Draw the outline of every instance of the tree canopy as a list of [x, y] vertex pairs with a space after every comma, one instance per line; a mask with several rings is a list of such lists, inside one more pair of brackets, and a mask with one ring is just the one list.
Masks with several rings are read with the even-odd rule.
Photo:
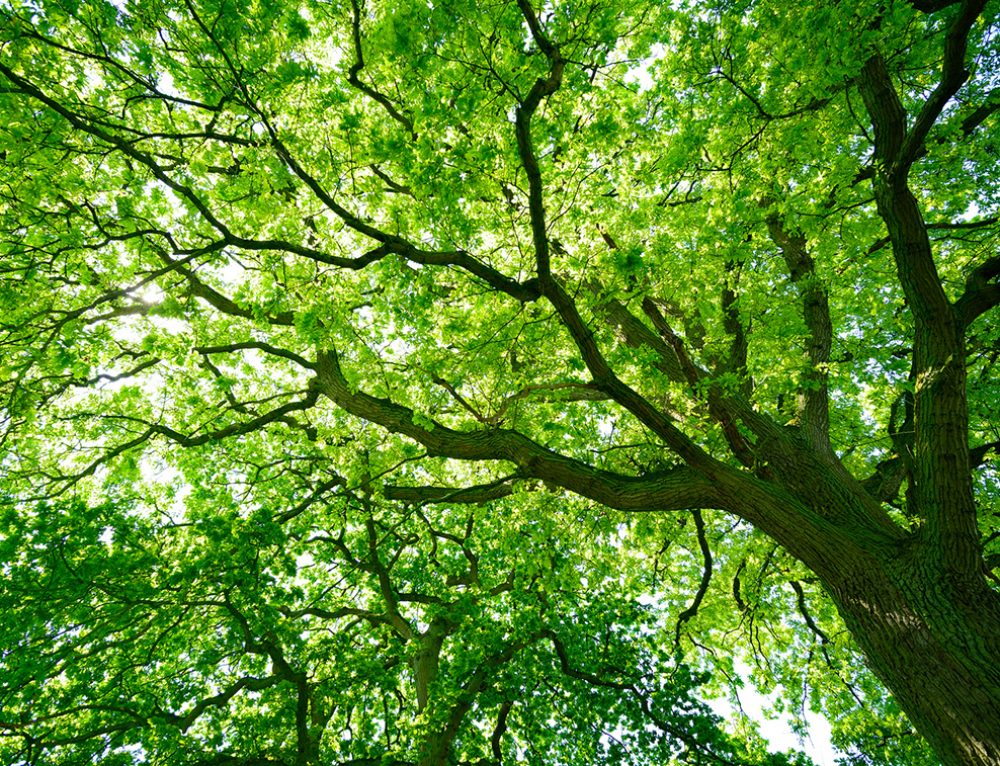
[[[148, 763], [232, 766], [665, 763], [808, 764], [802, 753], [773, 753], [737, 707], [744, 673], [801, 726], [807, 709], [826, 716], [849, 763], [994, 766], [1000, 758], [1000, 488], [996, 471], [1000, 284], [1000, 20], [986, 0], [853, 0], [706, 2], [267, 0], [0, 0], [0, 500], [1, 504], [0, 757], [12, 764]], [[728, 725], [705, 703], [727, 698], [738, 710]]]

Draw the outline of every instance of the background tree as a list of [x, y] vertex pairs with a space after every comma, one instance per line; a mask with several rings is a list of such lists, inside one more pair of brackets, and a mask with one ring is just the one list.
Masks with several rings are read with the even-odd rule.
[[[576, 526], [615, 511], [656, 513], [623, 522], [617, 550], [645, 548], [651, 555], [620, 558], [620, 575], [677, 615], [658, 640], [724, 676], [739, 637], [769, 683], [831, 712], [851, 709], [837, 736], [867, 761], [927, 759], [893, 708], [897, 703], [944, 764], [991, 764], [1000, 760], [1000, 611], [996, 591], [996, 443], [997, 275], [997, 17], [985, 1], [816, 3], [789, 13], [783, 4], [500, 3], [389, 4], [186, 2], [182, 6], [134, 0], [119, 6], [101, 2], [7, 4], [2, 11], [3, 292], [4, 488], [9, 506], [9, 572], [37, 586], [49, 566], [30, 548], [61, 539], [52, 525], [114, 507], [108, 568], [129, 573], [140, 551], [114, 541], [166, 534], [179, 572], [203, 556], [229, 559], [227, 531], [199, 542], [162, 524], [128, 538], [128, 525], [164, 512], [178, 524], [264, 525], [244, 540], [242, 561], [290, 555], [311, 538], [290, 522], [320, 523], [353, 496], [400, 504], [424, 547], [367, 508], [342, 530], [341, 566], [378, 578], [383, 555], [429, 559], [434, 540], [471, 567], [455, 508], [487, 501], [545, 517], [542, 491], [579, 505]], [[300, 704], [317, 644], [285, 669], [305, 608], [377, 610], [390, 625], [357, 615], [384, 666], [391, 641], [426, 642], [434, 612], [392, 616], [395, 582], [367, 585], [380, 605], [342, 606], [330, 581], [330, 605], [296, 597], [268, 612], [264, 585], [226, 614], [224, 575], [187, 577], [203, 587], [218, 639], [207, 652], [249, 651], [252, 680], [237, 690], [209, 674], [157, 702], [177, 731], [202, 704], [208, 721], [242, 693], [283, 694], [274, 711]], [[67, 739], [45, 715], [90, 716], [101, 738], [128, 728], [87, 704], [69, 682], [37, 717], [10, 686], [23, 720], [2, 722], [15, 741]], [[243, 762], [321, 758], [303, 727], [285, 750], [264, 718], [247, 716], [239, 731], [259, 731]], [[423, 734], [346, 758], [426, 758], [435, 717], [457, 709], [473, 675], [457, 674]], [[557, 643], [514, 625], [504, 651], [479, 634], [481, 667], [541, 644], [567, 676]], [[99, 550], [92, 526], [56, 578], [93, 585]], [[125, 643], [132, 670], [155, 656], [110, 607], [93, 630]], [[893, 700], [845, 665], [834, 607]], [[86, 636], [86, 622], [57, 603], [34, 630]], [[96, 680], [96, 663], [44, 664], [24, 669], [27, 686], [58, 671]], [[674, 557], [669, 512], [683, 512], [689, 556]], [[170, 636], [170, 615], [191, 602], [166, 599], [147, 613]], [[517, 620], [518, 609], [483, 597], [481, 620]], [[459, 726], [481, 714], [497, 728], [503, 701], [493, 696]], [[307, 559], [290, 558], [285, 583], [309, 582]], [[205, 724], [203, 745], [225, 752], [235, 741]], [[804, 670], [769, 660], [800, 656], [796, 644], [812, 652]], [[663, 561], [668, 575], [686, 572], [678, 593], [657, 579]], [[416, 710], [429, 710], [433, 684], [421, 693], [414, 669]], [[589, 543], [574, 534], [567, 545], [589, 562]], [[189, 658], [177, 644], [165, 683]], [[594, 609], [617, 614], [598, 586]], [[501, 732], [500, 755], [524, 752]], [[286, 618], [287, 646], [267, 632]], [[618, 690], [635, 723], [637, 695]]]
[[39, 506], [34, 521], [6, 518], [4, 621], [4, 732], [0, 744], [5, 763], [379, 764], [667, 762], [676, 757], [713, 763], [791, 763], [785, 756], [767, 756], [758, 739], [733, 739], [720, 732], [717, 717], [691, 695], [703, 680], [656, 639], [663, 613], [640, 604], [642, 572], [622, 573], [617, 561], [621, 533], [606, 519], [585, 518], [588, 541], [582, 546], [559, 528], [576, 514], [555, 508], [507, 508], [503, 515], [465, 509], [440, 512], [433, 522], [417, 507], [378, 506], [349, 491], [336, 501], [275, 516], [237, 504], [218, 481], [183, 505], [168, 502], [157, 516], [115, 503], [89, 508], [78, 503]]

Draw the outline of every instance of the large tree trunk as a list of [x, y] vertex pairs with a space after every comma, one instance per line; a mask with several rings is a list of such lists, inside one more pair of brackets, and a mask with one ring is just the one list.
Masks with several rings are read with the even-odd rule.
[[980, 565], [961, 570], [936, 535], [923, 526], [916, 531], [906, 531], [889, 520], [880, 507], [831, 455], [819, 453], [791, 428], [764, 447], [768, 476], [751, 484], [732, 477], [720, 476], [733, 511], [741, 514], [795, 555], [819, 577], [878, 677], [886, 684], [919, 733], [925, 737], [945, 766], [997, 766], [1000, 762], [1000, 596], [989, 585]]
[[977, 517], [970, 475], [965, 336], [966, 324], [976, 317], [953, 305], [945, 291], [918, 198], [909, 185], [910, 170], [926, 148], [924, 142], [946, 106], [970, 76], [965, 62], [969, 35], [985, 5], [984, 0], [963, 0], [947, 26], [939, 81], [914, 115], [908, 115], [883, 56], [876, 53], [864, 64], [858, 87], [871, 120], [874, 137], [873, 186], [878, 211], [889, 236], [901, 286], [906, 296], [914, 333], [911, 378], [914, 384], [914, 413], [907, 507], [912, 517], [921, 519], [919, 529], [875, 556], [848, 557], [843, 575], [834, 568], [819, 572], [846, 622], [876, 672], [889, 687], [911, 720], [947, 766], [1000, 764], [1000, 597], [989, 587], [983, 574]]
[[867, 656], [871, 668], [891, 690], [908, 717], [947, 766], [995, 766], [1000, 763], [1000, 607], [997, 596], [981, 581], [956, 582], [929, 568], [920, 556], [903, 551], [890, 563], [893, 573], [864, 556], [845, 565], [843, 577], [830, 578], [826, 583], [849, 629]]

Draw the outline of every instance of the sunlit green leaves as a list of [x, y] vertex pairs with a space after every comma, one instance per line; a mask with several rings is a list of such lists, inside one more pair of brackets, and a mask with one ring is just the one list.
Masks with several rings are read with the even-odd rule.
[[[612, 401], [553, 302], [539, 296], [530, 181], [515, 137], [514, 116], [550, 63], [522, 3], [429, 2], [93, 1], [4, 5], [0, 207], [0, 342], [3, 502], [4, 603], [2, 707], [18, 717], [0, 740], [10, 763], [190, 762], [479, 762], [664, 763], [715, 757], [742, 763], [779, 763], [745, 720], [726, 731], [697, 698], [734, 698], [746, 670], [801, 726], [806, 706], [836, 719], [835, 742], [870, 763], [925, 763], [926, 755], [859, 658], [820, 585], [782, 550], [741, 522], [707, 511], [703, 541], [687, 515], [618, 515], [566, 495], [505, 446], [475, 464], [446, 458], [433, 441], [445, 430], [499, 444], [512, 431], [559, 456], [632, 480], [668, 475], [681, 461], [632, 411]], [[591, 4], [571, 1], [534, 7], [539, 26], [567, 62], [560, 86], [531, 117], [552, 270], [613, 374], [710, 456], [762, 482], [769, 467], [731, 449], [748, 430], [712, 413], [719, 397], [741, 397], [782, 434], [800, 427], [800, 399], [829, 385], [831, 448], [860, 479], [896, 450], [912, 358], [912, 322], [865, 172], [873, 146], [855, 82], [862, 63], [880, 50], [912, 116], [936, 80], [943, 21], [903, 3], [753, 3]], [[993, 16], [978, 24], [968, 87], [935, 128], [913, 176], [948, 297], [961, 295], [973, 270], [996, 250], [995, 140], [967, 121], [995, 103]], [[983, 319], [969, 332], [972, 447], [995, 442], [996, 332]], [[336, 348], [351, 393], [397, 410], [401, 432], [429, 434], [427, 446], [368, 424], [318, 394], [320, 353]], [[834, 329], [829, 359], [813, 363], [802, 293], [825, 290]], [[393, 491], [484, 486], [512, 493], [494, 504], [394, 502]], [[807, 247], [814, 271], [796, 282], [771, 228], [775, 220]], [[995, 471], [988, 465], [975, 476], [983, 509], [996, 507]], [[914, 529], [900, 488], [888, 501], [895, 524]], [[686, 620], [704, 579], [703, 543], [714, 551], [713, 576]], [[418, 683], [418, 664], [433, 649], [439, 666]], [[984, 511], [981, 531], [995, 554], [995, 525]]]

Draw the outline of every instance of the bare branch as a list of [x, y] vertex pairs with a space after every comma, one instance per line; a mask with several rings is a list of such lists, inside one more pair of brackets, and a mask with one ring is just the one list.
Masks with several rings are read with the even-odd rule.
[[804, 591], [800, 582], [792, 579], [789, 583], [796, 595], [798, 608], [801, 615], [809, 628], [820, 641], [824, 645], [829, 643], [829, 639], [825, 632], [820, 629], [809, 612], [806, 604]]
[[711, 580], [713, 569], [713, 560], [710, 547], [707, 539], [704, 521], [700, 510], [692, 510], [692, 516], [695, 525], [697, 538], [703, 561], [703, 571], [697, 591], [690, 605], [681, 612], [678, 616], [675, 628], [675, 647], [679, 647], [682, 628], [684, 624], [697, 615], [698, 610], [707, 593]]
[[518, 432], [504, 429], [473, 431], [456, 431], [436, 423], [431, 427], [417, 424], [424, 420], [408, 408], [364, 393], [349, 385], [342, 372], [336, 353], [332, 349], [320, 354], [317, 366], [319, 389], [335, 403], [350, 413], [410, 438], [424, 445], [430, 455], [445, 456], [463, 460], [490, 461], [506, 460], [515, 464], [525, 476], [540, 478], [620, 510], [645, 510], [655, 508], [662, 510], [717, 507], [719, 500], [715, 483], [688, 469], [677, 467], [665, 473], [640, 477], [630, 477], [598, 469], [545, 448]]
[[502, 766], [501, 740], [507, 729], [507, 720], [512, 709], [513, 705], [513, 701], [507, 700], [501, 704], [497, 717], [497, 721], [490, 738], [491, 748], [495, 762], [495, 766]]
[[712, 416], [721, 427], [734, 456], [745, 466], [752, 466], [755, 460], [752, 448], [736, 427], [736, 420], [740, 417], [738, 410], [746, 410], [746, 407], [734, 407], [734, 398], [724, 396], [717, 385], [706, 372], [700, 369], [691, 359], [683, 342], [673, 330], [655, 303], [650, 298], [644, 298], [642, 308], [662, 337], [673, 350], [692, 389], [696, 390], [701, 384], [706, 383], [709, 411]]
[[261, 341], [247, 341], [223, 345], [194, 347], [195, 352], [208, 355], [230, 353], [241, 350], [248, 350], [253, 349], [262, 351], [267, 354], [287, 359], [306, 369], [315, 370], [315, 365], [297, 354]]
[[991, 116], [1000, 110], [1000, 87], [995, 87], [989, 91], [983, 104], [965, 117], [961, 123], [961, 130], [964, 138], [970, 135]]
[[351, 0], [352, 12], [352, 18], [351, 25], [355, 56], [355, 60], [348, 72], [348, 81], [355, 87], [381, 105], [392, 118], [406, 129], [413, 139], [417, 138], [414, 128], [413, 121], [398, 110], [391, 100], [381, 93], [361, 80], [359, 74], [365, 66], [363, 52], [361, 30], [361, 3], [357, 0]]
[[513, 495], [514, 490], [513, 481], [521, 477], [516, 473], [487, 484], [458, 488], [439, 486], [384, 486], [383, 491], [387, 499], [411, 503], [428, 504], [432, 503], [481, 504]]
[[[271, 423], [281, 421], [290, 413], [311, 409], [318, 401], [319, 391], [311, 386], [303, 399], [287, 403], [248, 421], [237, 423], [197, 436], [189, 436], [161, 424], [149, 424], [149, 432], [162, 435], [184, 447], [192, 447], [254, 432]], [[115, 416], [116, 419], [124, 419], [119, 416]]]
[[944, 56], [939, 83], [927, 99], [909, 131], [894, 162], [896, 171], [904, 176], [923, 148], [926, 137], [947, 103], [957, 92], [969, 77], [965, 62], [969, 34], [973, 25], [985, 7], [987, 0], [962, 0], [960, 11], [946, 33], [944, 44]]
[[282, 678], [276, 675], [263, 678], [243, 677], [224, 691], [213, 696], [199, 700], [188, 713], [182, 716], [162, 711], [156, 716], [185, 732], [208, 710], [213, 707], [225, 707], [233, 697], [243, 690], [252, 691], [261, 691], [272, 687], [282, 682]]
[[993, 281], [1000, 277], [1000, 255], [995, 255], [973, 270], [967, 279], [965, 290], [955, 304], [955, 309], [966, 328], [979, 317], [993, 308], [1000, 303], [1000, 283]]

